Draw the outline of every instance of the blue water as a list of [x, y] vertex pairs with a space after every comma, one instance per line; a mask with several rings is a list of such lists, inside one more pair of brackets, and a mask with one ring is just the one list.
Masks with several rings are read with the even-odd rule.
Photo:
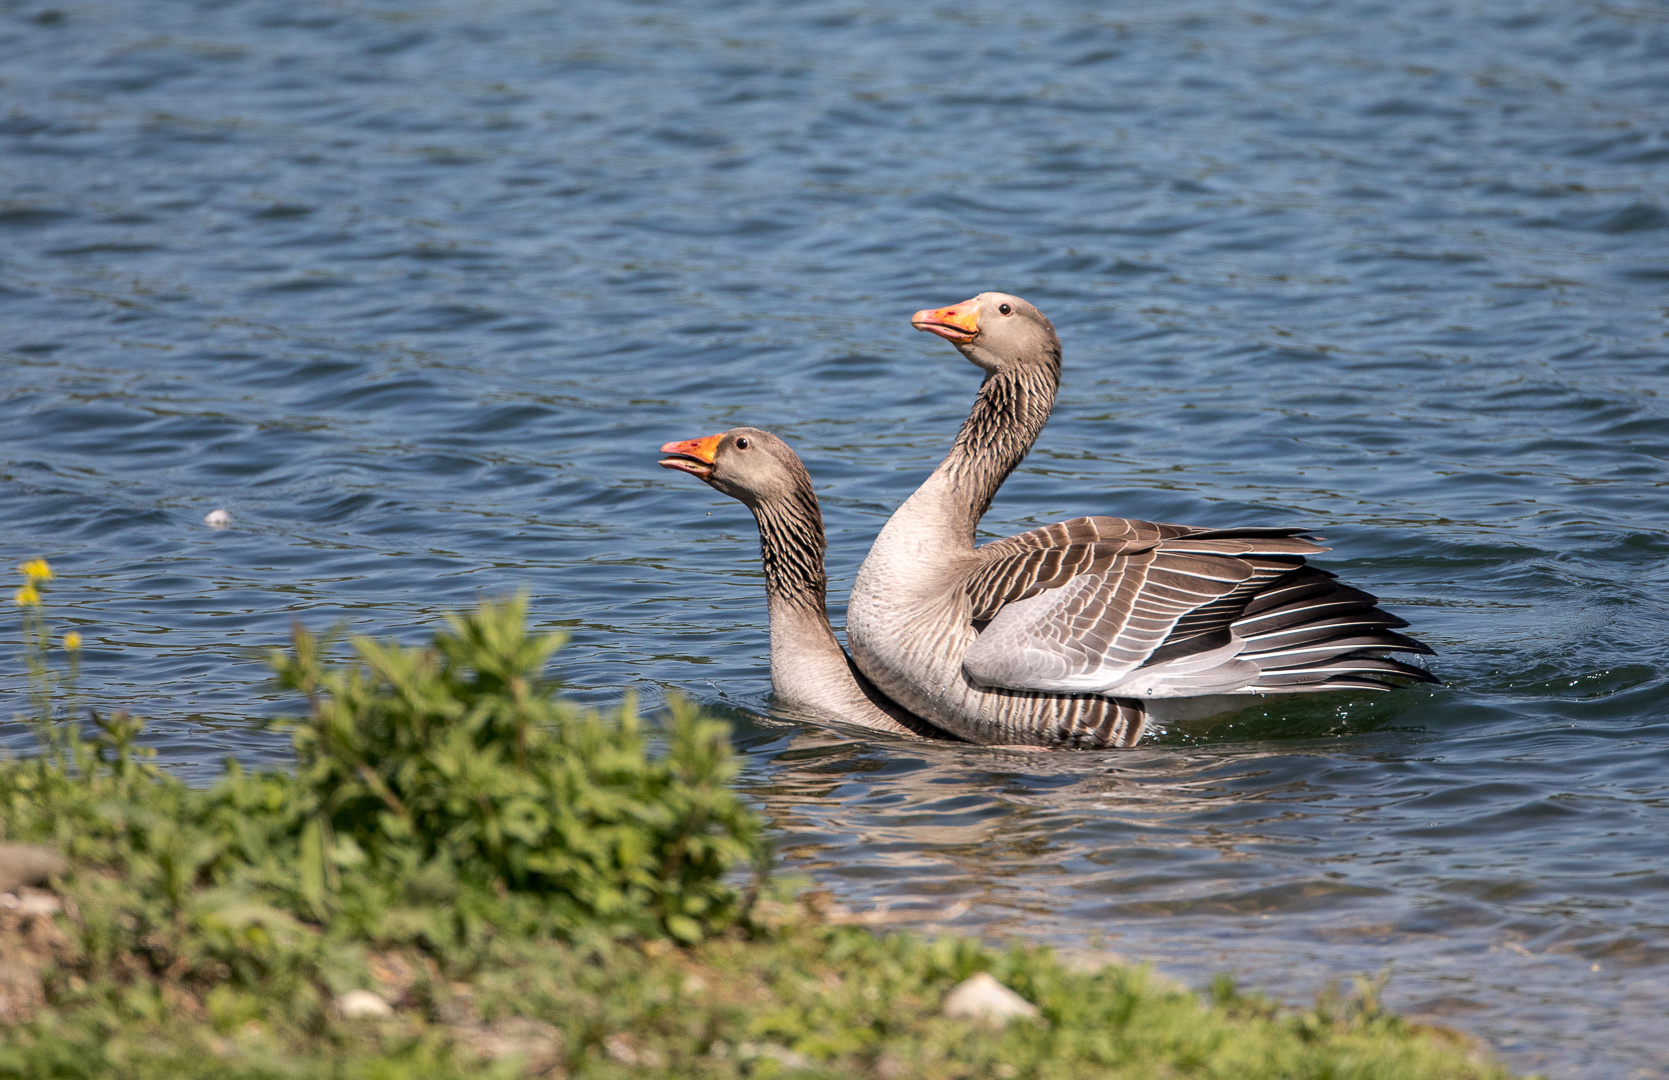
[[[877, 918], [1119, 950], [1198, 985], [1218, 970], [1296, 1002], [1337, 976], [1391, 970], [1390, 1004], [1473, 1032], [1520, 1068], [1562, 1077], [1657, 1077], [1669, 1071], [1669, 398], [1669, 9], [1659, 3], [1038, 2], [952, 4], [295, 0], [0, 3], [0, 556], [51, 558], [53, 625], [84, 634], [89, 697], [146, 714], [164, 761], [201, 780], [227, 755], [279, 762], [286, 746], [259, 723], [284, 707], [259, 659], [296, 621], [422, 639], [442, 611], [525, 586], [540, 624], [572, 632], [558, 668], [584, 701], [681, 691], [732, 718], [786, 861]], [[828, 518], [835, 615], [874, 532], [946, 450], [979, 377], [945, 342], [909, 330], [909, 313], [994, 288], [1023, 294], [1051, 315], [1066, 342], [1065, 382], [1054, 420], [985, 523], [993, 536], [1088, 512], [1211, 525], [1304, 524], [1334, 545], [1324, 564], [1380, 596], [1434, 646], [1445, 688], [1260, 711], [1170, 732], [1130, 753], [1023, 756], [834, 736], [771, 715], [755, 532], [742, 507], [654, 464], [658, 444], [751, 423], [783, 434], [809, 462]], [[0, 686], [23, 689], [16, 619], [0, 622]], [[202, 525], [221, 506], [236, 518], [225, 532]]]

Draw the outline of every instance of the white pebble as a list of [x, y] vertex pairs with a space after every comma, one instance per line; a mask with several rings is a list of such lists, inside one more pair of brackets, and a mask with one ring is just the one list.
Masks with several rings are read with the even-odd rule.
[[393, 1015], [393, 1009], [387, 1002], [374, 993], [361, 989], [355, 989], [340, 995], [336, 1000], [337, 1009], [344, 1018], [350, 1019], [373, 1018], [385, 1018]]
[[1000, 983], [990, 975], [982, 972], [974, 975], [960, 984], [948, 994], [941, 1009], [945, 1016], [955, 1018], [969, 1018], [989, 1022], [1003, 1023], [1016, 1016], [1035, 1017], [1039, 1011], [1037, 1007]]
[[[44, 893], [28, 893], [15, 898], [15, 902], [6, 906], [15, 908], [22, 916], [52, 914], [61, 910], [62, 906], [60, 899], [55, 895]], [[6, 899], [13, 899], [12, 894], [0, 894]]]
[[229, 528], [233, 521], [232, 516], [224, 507], [212, 511], [204, 517], [204, 523], [210, 528], [218, 530]]

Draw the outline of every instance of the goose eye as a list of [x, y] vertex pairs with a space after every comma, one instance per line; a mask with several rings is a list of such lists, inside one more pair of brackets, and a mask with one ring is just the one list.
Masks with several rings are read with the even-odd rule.
[[1004, 303], [999, 306], [999, 311], [1002, 315], [1007, 316], [1012, 314], [1012, 306], [1006, 303]]
[[745, 437], [738, 437], [734, 444], [737, 449], [744, 450], [748, 449], [750, 445], [749, 440]]

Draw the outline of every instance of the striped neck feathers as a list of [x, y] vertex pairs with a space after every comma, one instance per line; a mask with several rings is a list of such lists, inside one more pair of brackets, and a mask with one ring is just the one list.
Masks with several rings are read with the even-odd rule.
[[812, 610], [827, 617], [825, 603], [827, 583], [824, 561], [826, 542], [820, 508], [808, 476], [802, 476], [788, 497], [752, 506], [760, 534], [762, 563], [765, 574], [768, 597]]
[[1043, 361], [989, 374], [980, 388], [971, 412], [959, 431], [951, 451], [941, 468], [961, 498], [966, 500], [969, 534], [989, 507], [1001, 485], [1026, 456], [1048, 420], [1059, 387], [1060, 355], [1057, 345]]

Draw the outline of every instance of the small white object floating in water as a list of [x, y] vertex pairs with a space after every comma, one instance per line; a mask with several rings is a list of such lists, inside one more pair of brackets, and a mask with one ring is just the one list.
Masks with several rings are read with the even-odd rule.
[[204, 524], [213, 529], [220, 530], [228, 528], [233, 522], [232, 516], [224, 507], [212, 511], [204, 517]]

